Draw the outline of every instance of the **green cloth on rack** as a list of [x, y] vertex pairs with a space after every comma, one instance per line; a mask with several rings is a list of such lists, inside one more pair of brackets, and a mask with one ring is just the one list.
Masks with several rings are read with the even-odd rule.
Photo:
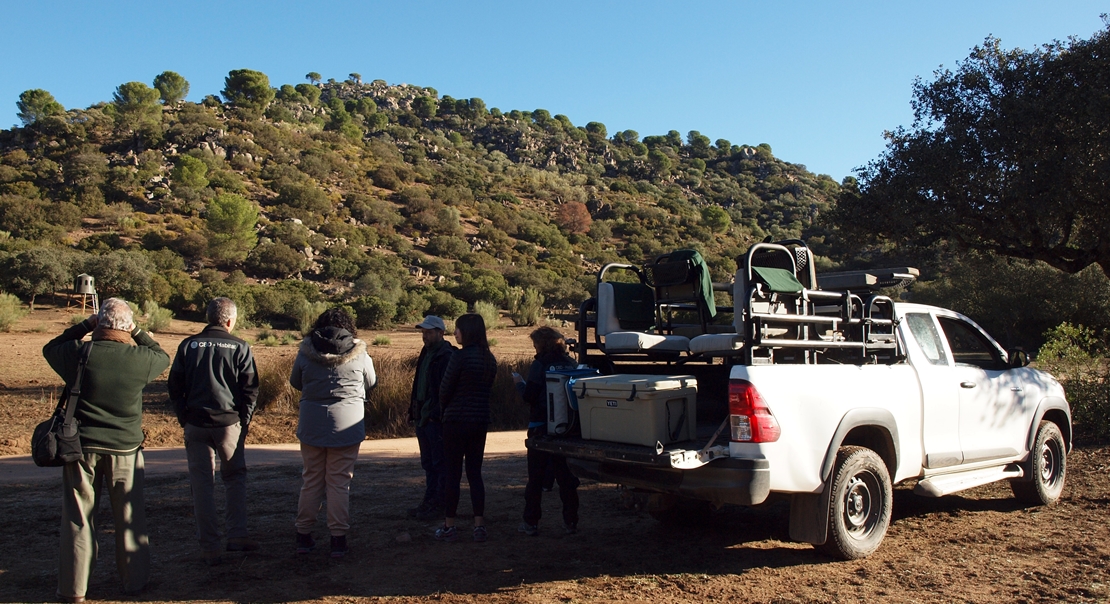
[[758, 278], [761, 281], [768, 287], [769, 291], [777, 293], [799, 293], [804, 289], [803, 286], [793, 273], [786, 269], [757, 266], [753, 266], [752, 270]]
[[704, 259], [698, 251], [686, 249], [675, 251], [669, 254], [668, 261], [673, 262], [690, 261], [698, 275], [700, 282], [698, 304], [710, 319], [714, 318], [717, 314], [712, 278]]

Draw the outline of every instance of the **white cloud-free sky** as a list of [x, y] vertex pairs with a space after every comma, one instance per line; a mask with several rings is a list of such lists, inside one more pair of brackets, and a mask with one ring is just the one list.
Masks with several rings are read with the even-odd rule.
[[1099, 15], [1110, 11], [1106, 1], [940, 0], [924, 3], [878, 1], [840, 2], [701, 2], [565, 0], [559, 2], [499, 1], [227, 1], [157, 2], [122, 0], [113, 2], [0, 0], [0, 127], [18, 125], [16, 102], [24, 89], [46, 88], [68, 109], [110, 100], [117, 85], [136, 80], [149, 84], [164, 69], [180, 73], [191, 83], [190, 101], [221, 91], [228, 70], [246, 68], [266, 72], [274, 86], [300, 83], [311, 70], [341, 81], [354, 71], [364, 79], [429, 86], [457, 98], [481, 97], [490, 108], [530, 110], [540, 108], [569, 117], [577, 126], [598, 120], [612, 133], [629, 128], [645, 135], [697, 130], [714, 140], [724, 138], [735, 144], [769, 143], [777, 157], [840, 180], [883, 152], [883, 131], [912, 123], [911, 88], [915, 78], [931, 79], [938, 66], [953, 68], [990, 34], [1001, 39], [1004, 47], [1029, 49], [1071, 36], [1087, 38], [1105, 26]]

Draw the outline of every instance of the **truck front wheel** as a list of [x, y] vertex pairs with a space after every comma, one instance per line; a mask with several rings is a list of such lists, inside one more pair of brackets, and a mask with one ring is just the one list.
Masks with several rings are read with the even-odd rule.
[[822, 548], [831, 555], [848, 560], [866, 557], [878, 548], [884, 537], [891, 518], [892, 500], [892, 488], [888, 470], [880, 457], [872, 450], [856, 446], [846, 446], [839, 449], [832, 479], [828, 524], [828, 538]]
[[1016, 498], [1021, 502], [1036, 505], [1054, 505], [1062, 494], [1066, 473], [1066, 444], [1059, 428], [1055, 423], [1048, 420], [1040, 422], [1029, 461], [1025, 464], [1030, 480], [1011, 480], [1011, 488]]

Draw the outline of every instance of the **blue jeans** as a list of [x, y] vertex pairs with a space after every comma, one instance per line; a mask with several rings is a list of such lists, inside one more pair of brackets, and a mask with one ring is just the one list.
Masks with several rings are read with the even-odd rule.
[[422, 426], [417, 426], [415, 430], [420, 452], [420, 462], [426, 476], [426, 488], [423, 503], [435, 505], [441, 508], [444, 504], [444, 489], [446, 476], [442, 424], [435, 422], [429, 422]]

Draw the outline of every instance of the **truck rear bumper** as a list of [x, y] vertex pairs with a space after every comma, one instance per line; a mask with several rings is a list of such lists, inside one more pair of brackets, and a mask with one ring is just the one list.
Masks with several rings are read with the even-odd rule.
[[770, 467], [767, 459], [720, 458], [696, 469], [678, 469], [671, 467], [670, 450], [659, 454], [647, 447], [621, 445], [576, 439], [542, 437], [529, 440], [529, 446], [542, 450], [566, 456], [570, 468], [578, 477], [621, 484], [625, 486], [723, 504], [756, 505], [766, 500], [770, 490]]

